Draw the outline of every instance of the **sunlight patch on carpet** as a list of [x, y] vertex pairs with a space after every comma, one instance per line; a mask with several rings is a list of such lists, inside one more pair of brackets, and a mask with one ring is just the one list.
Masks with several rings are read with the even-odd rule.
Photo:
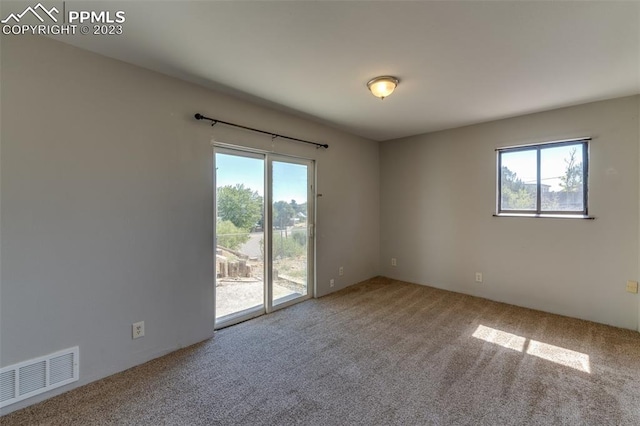
[[515, 351], [523, 352], [526, 341], [526, 338], [489, 327], [479, 325], [475, 332], [473, 333], [473, 337], [510, 349], [517, 350]]
[[510, 349], [530, 355], [587, 373], [591, 373], [590, 362], [589, 355], [579, 352], [545, 343], [530, 339], [490, 327], [479, 325], [472, 336], [478, 339]]
[[575, 351], [560, 347], [533, 340], [530, 339], [526, 352], [528, 354], [578, 370], [591, 374], [589, 355]]

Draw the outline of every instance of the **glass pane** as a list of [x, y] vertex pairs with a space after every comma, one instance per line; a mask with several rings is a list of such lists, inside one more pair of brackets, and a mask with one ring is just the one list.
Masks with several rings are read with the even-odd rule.
[[217, 153], [216, 158], [217, 213], [216, 230], [216, 319], [230, 315], [239, 314], [249, 309], [264, 306], [264, 264], [262, 244], [264, 240], [263, 222], [264, 160], [260, 158], [254, 158]]
[[525, 151], [505, 152], [501, 153], [502, 168], [501, 173], [501, 210], [536, 210], [537, 190], [537, 150], [523, 150]]
[[571, 211], [580, 212], [584, 211], [583, 182], [583, 155], [582, 144], [577, 144], [541, 149], [541, 199], [543, 211]]
[[273, 161], [273, 198], [272, 212], [273, 216], [272, 256], [273, 264], [273, 304], [275, 305], [307, 294], [308, 242], [308, 233], [307, 219], [308, 215], [307, 196], [307, 165]]

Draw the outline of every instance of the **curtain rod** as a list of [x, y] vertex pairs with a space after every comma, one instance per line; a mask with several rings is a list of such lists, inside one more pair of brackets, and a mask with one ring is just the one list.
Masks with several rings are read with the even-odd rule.
[[277, 137], [308, 144], [314, 145], [318, 148], [323, 148], [327, 149], [329, 146], [328, 144], [324, 144], [318, 143], [296, 138], [286, 136], [253, 128], [224, 121], [207, 117], [197, 112], [194, 116], [197, 120], [207, 120], [212, 122], [211, 126], [215, 126], [215, 124], [220, 123], [231, 126], [264, 134], [270, 135], [274, 139]]

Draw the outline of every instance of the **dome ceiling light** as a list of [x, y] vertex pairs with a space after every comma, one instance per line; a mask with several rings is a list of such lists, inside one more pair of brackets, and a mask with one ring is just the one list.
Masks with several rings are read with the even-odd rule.
[[381, 76], [371, 79], [367, 84], [367, 86], [373, 95], [381, 99], [382, 100], [393, 92], [398, 85], [399, 81], [396, 77], [390, 76]]

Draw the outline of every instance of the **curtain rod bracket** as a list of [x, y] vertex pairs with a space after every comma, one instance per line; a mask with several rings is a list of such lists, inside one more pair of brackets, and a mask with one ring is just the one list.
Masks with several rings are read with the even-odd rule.
[[293, 141], [298, 142], [314, 145], [318, 148], [329, 148], [329, 144], [324, 144], [318, 143], [296, 138], [286, 136], [257, 129], [249, 127], [207, 117], [197, 112], [194, 116], [196, 120], [207, 120], [212, 122], [211, 127], [215, 126], [215, 124], [220, 123], [231, 126], [264, 134], [270, 135], [273, 141], [274, 139], [279, 137]]

